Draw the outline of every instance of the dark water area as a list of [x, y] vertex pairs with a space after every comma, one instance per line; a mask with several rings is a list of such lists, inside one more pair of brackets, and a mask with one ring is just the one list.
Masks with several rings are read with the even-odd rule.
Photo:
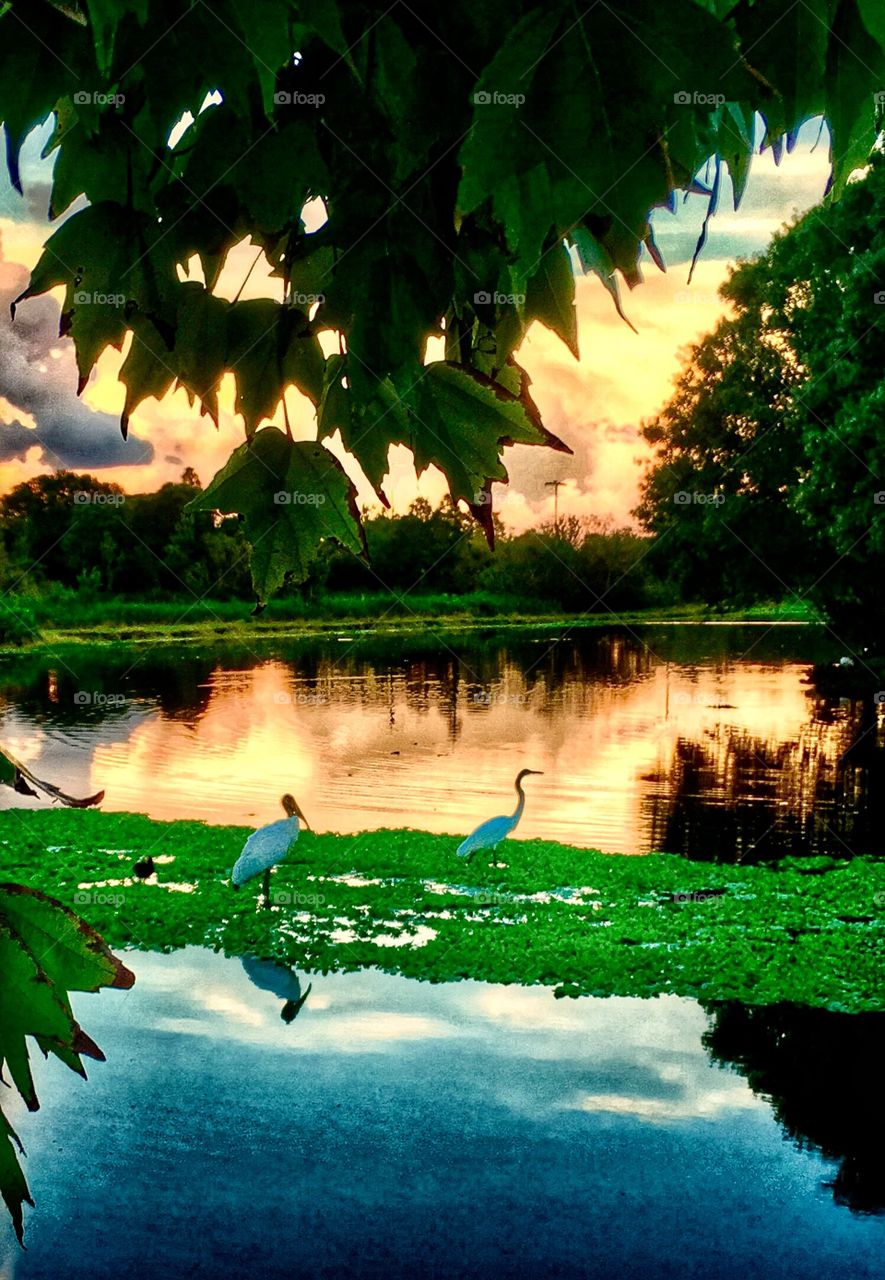
[[84, 794], [106, 789], [105, 808], [246, 824], [269, 820], [283, 791], [294, 791], [316, 829], [348, 832], [385, 826], [412, 826], [457, 834], [512, 805], [512, 779], [523, 766], [539, 769], [518, 834], [630, 854], [659, 848], [701, 859], [751, 862], [788, 855], [882, 853], [878, 802], [885, 766], [881, 704], [822, 691], [810, 680], [815, 664], [835, 661], [838, 652], [825, 631], [814, 627], [732, 624], [596, 628], [581, 630], [384, 638], [346, 634], [324, 640], [128, 650], [84, 646], [4, 662], [0, 675], [0, 741], [38, 774]]
[[[29, 1117], [20, 1107], [10, 1115], [28, 1149], [27, 1168], [37, 1208], [27, 1214], [27, 1253], [19, 1252], [6, 1223], [0, 1220], [1, 1280], [183, 1276], [411, 1276], [776, 1277], [879, 1278], [885, 1253], [885, 1185], [880, 1070], [885, 1015], [850, 1017], [787, 1006], [761, 1010], [733, 1004], [710, 1008], [677, 997], [556, 1000], [549, 990], [465, 982], [436, 986], [370, 971], [298, 979], [272, 967], [191, 948], [168, 955], [129, 953], [138, 980], [131, 991], [76, 997], [74, 1010], [109, 1055], [84, 1084], [55, 1061], [36, 1063], [42, 1111]], [[293, 984], [307, 995], [295, 1018], [286, 1021]]]

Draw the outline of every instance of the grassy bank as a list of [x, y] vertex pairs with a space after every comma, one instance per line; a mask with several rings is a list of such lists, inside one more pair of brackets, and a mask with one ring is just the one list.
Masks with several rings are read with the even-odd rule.
[[[881, 960], [885, 933], [885, 862], [793, 861], [774, 868], [702, 865], [672, 855], [610, 856], [548, 842], [514, 841], [502, 848], [507, 866], [496, 871], [477, 859], [467, 866], [455, 855], [456, 838], [408, 830], [380, 831], [353, 836], [303, 834], [292, 861], [273, 874], [274, 907], [257, 910], [257, 885], [235, 893], [226, 881], [247, 832], [242, 828], [155, 822], [139, 815], [62, 811], [7, 811], [0, 814], [0, 879], [32, 884], [73, 907], [105, 935], [110, 945], [166, 950], [192, 944], [279, 959], [309, 973], [372, 966], [433, 982], [472, 977], [493, 982], [552, 985], [560, 995], [653, 995], [666, 992], [709, 1000], [734, 999], [763, 1004], [788, 1000], [842, 1011], [885, 1010], [885, 977]], [[132, 863], [149, 853], [158, 860], [156, 883], [132, 878]]]
[[815, 622], [817, 617], [796, 603], [762, 605], [743, 610], [714, 611], [698, 604], [614, 614], [604, 609], [592, 614], [566, 614], [552, 602], [475, 592], [462, 594], [410, 594], [401, 599], [385, 593], [339, 594], [314, 598], [290, 597], [271, 600], [262, 614], [254, 617], [252, 604], [243, 600], [211, 601], [188, 599], [154, 601], [82, 597], [73, 592], [65, 596], [7, 598], [0, 607], [0, 649], [87, 641], [97, 643], [143, 643], [209, 641], [222, 636], [294, 637], [348, 630], [388, 633], [433, 628], [454, 631], [491, 626], [505, 628], [530, 622], [539, 626], [641, 625], [653, 622], [764, 621]]

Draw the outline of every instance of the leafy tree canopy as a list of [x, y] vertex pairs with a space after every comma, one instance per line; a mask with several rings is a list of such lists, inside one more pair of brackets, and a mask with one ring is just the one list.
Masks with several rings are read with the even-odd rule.
[[880, 234], [885, 216], [885, 157], [876, 154], [864, 178], [851, 184], [840, 203], [814, 210], [776, 237], [767, 253], [735, 270], [721, 292], [732, 308], [713, 333], [691, 349], [671, 402], [645, 429], [646, 438], [660, 447], [659, 462], [648, 477], [641, 514], [682, 582], [714, 599], [743, 594], [769, 596], [789, 590], [811, 600], [852, 633], [871, 638], [885, 620], [880, 574], [885, 545], [885, 438], [882, 433], [885, 332], [885, 245]]
[[[802, 121], [825, 112], [832, 132], [833, 193], [866, 158], [876, 137], [876, 95], [885, 85], [885, 20], [880, 0], [615, 0], [586, 9], [570, 0], [453, 2], [424, 12], [405, 3], [317, 0], [9, 0], [0, 6], [0, 102], [11, 181], [21, 189], [18, 154], [27, 131], [51, 115], [55, 126], [46, 150], [56, 156], [49, 215], [56, 219], [86, 197], [48, 241], [22, 299], [63, 286], [62, 332], [74, 338], [82, 386], [102, 351], [133, 336], [120, 375], [126, 387], [123, 427], [142, 401], [179, 385], [214, 419], [221, 375], [232, 370], [248, 442], [197, 501], [237, 506], [261, 552], [254, 561], [255, 588], [262, 597], [291, 571], [301, 576], [322, 536], [339, 537], [356, 552], [363, 544], [350, 484], [333, 457], [311, 465], [326, 504], [271, 506], [276, 490], [256, 479], [268, 454], [274, 476], [301, 483], [307, 471], [304, 444], [255, 436], [292, 386], [316, 406], [318, 448], [336, 431], [382, 499], [389, 446], [409, 446], [420, 471], [433, 464], [446, 474], [451, 494], [492, 531], [491, 484], [507, 479], [500, 452], [508, 441], [565, 448], [544, 429], [516, 354], [528, 324], [539, 319], [578, 352], [571, 251], [618, 299], [618, 278], [637, 283], [643, 246], [660, 265], [648, 214], [683, 190], [707, 191], [714, 206], [724, 161], [740, 198], [752, 152], [755, 110], [766, 119], [765, 146], [790, 146]], [[213, 292], [228, 251], [247, 237], [261, 250], [279, 282], [278, 296], [230, 301]], [[321, 199], [328, 220], [309, 232], [304, 206]], [[715, 157], [712, 189], [695, 177]], [[426, 359], [431, 337], [445, 339], [439, 358]]]

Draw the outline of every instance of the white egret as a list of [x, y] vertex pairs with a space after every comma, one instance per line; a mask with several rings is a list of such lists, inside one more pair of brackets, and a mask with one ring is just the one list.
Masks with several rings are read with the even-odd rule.
[[[515, 787], [519, 799], [514, 814], [495, 817], [484, 822], [465, 838], [457, 850], [458, 855], [469, 859], [478, 849], [491, 849], [494, 855], [499, 843], [507, 837], [517, 826], [523, 813], [525, 802], [525, 795], [522, 785], [522, 779], [528, 775], [541, 775], [543, 771], [524, 769], [516, 776]], [[492, 865], [498, 865], [495, 857]]]
[[300, 831], [299, 818], [310, 831], [310, 825], [294, 798], [288, 792], [280, 799], [287, 818], [269, 824], [257, 830], [247, 839], [242, 852], [233, 869], [231, 879], [235, 889], [263, 872], [265, 906], [269, 905], [270, 891], [270, 874], [273, 867], [284, 860], [298, 839]]

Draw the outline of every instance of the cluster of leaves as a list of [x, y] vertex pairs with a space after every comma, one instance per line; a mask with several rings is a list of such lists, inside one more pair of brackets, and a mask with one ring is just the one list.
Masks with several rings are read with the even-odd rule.
[[[781, 0], [633, 0], [578, 9], [570, 1], [458, 0], [423, 17], [404, 4], [239, 0], [7, 0], [0, 10], [0, 102], [11, 180], [20, 188], [19, 151], [28, 130], [52, 114], [56, 126], [46, 149], [56, 157], [49, 212], [54, 219], [75, 209], [50, 239], [22, 298], [63, 286], [62, 332], [74, 338], [82, 386], [103, 350], [132, 338], [120, 375], [127, 388], [123, 423], [142, 400], [179, 385], [214, 419], [220, 378], [232, 370], [248, 439], [200, 501], [240, 511], [256, 550], [255, 587], [263, 598], [287, 573], [303, 574], [319, 537], [334, 536], [359, 555], [364, 549], [351, 483], [322, 442], [336, 433], [381, 497], [391, 443], [410, 447], [419, 470], [436, 465], [490, 534], [492, 482], [507, 479], [500, 452], [508, 441], [563, 446], [544, 429], [516, 354], [529, 323], [541, 320], [577, 352], [573, 256], [618, 298], [618, 278], [637, 283], [643, 251], [661, 265], [648, 214], [683, 190], [718, 195], [721, 166], [727, 164], [739, 199], [754, 145], [754, 110], [766, 117], [765, 146], [790, 145], [802, 120], [825, 111], [833, 137], [833, 190], [867, 157], [876, 135], [874, 94], [882, 88], [885, 27], [878, 0], [806, 0], [785, 10]], [[226, 299], [214, 289], [229, 250], [248, 236], [280, 282], [280, 298]], [[254, 434], [293, 386], [316, 407], [317, 444], [296, 443], [273, 428]], [[323, 507], [273, 508], [279, 489], [322, 495]], [[321, 199], [328, 220], [309, 232], [304, 207]], [[713, 155], [717, 177], [710, 189], [695, 177]], [[426, 362], [428, 338], [444, 340], [444, 358]]]
[[[99, 935], [72, 911], [40, 891], [17, 884], [0, 884], [0, 1081], [15, 1086], [29, 1111], [40, 1108], [29, 1063], [27, 1037], [31, 1037], [44, 1056], [53, 1055], [84, 1078], [83, 1056], [103, 1061], [103, 1053], [73, 1018], [69, 997], [70, 991], [96, 991], [103, 987], [130, 988], [135, 976], [113, 956]], [[0, 1194], [9, 1210], [19, 1242], [23, 1241], [23, 1205], [33, 1203], [18, 1157], [22, 1149], [15, 1131], [0, 1110]]]
[[[885, 250], [879, 233], [885, 213], [885, 162], [877, 153], [863, 178], [851, 183], [841, 202], [812, 211], [776, 237], [768, 252], [736, 269], [721, 292], [733, 313], [690, 351], [672, 401], [645, 429], [646, 438], [660, 448], [659, 463], [648, 477], [641, 513], [684, 592], [718, 599], [795, 593], [827, 612], [850, 635], [874, 642], [885, 616], [879, 578], [885, 543], [885, 441], [881, 428], [883, 404], [882, 352], [885, 333]], [[706, 495], [704, 502], [679, 500], [680, 495]]]

